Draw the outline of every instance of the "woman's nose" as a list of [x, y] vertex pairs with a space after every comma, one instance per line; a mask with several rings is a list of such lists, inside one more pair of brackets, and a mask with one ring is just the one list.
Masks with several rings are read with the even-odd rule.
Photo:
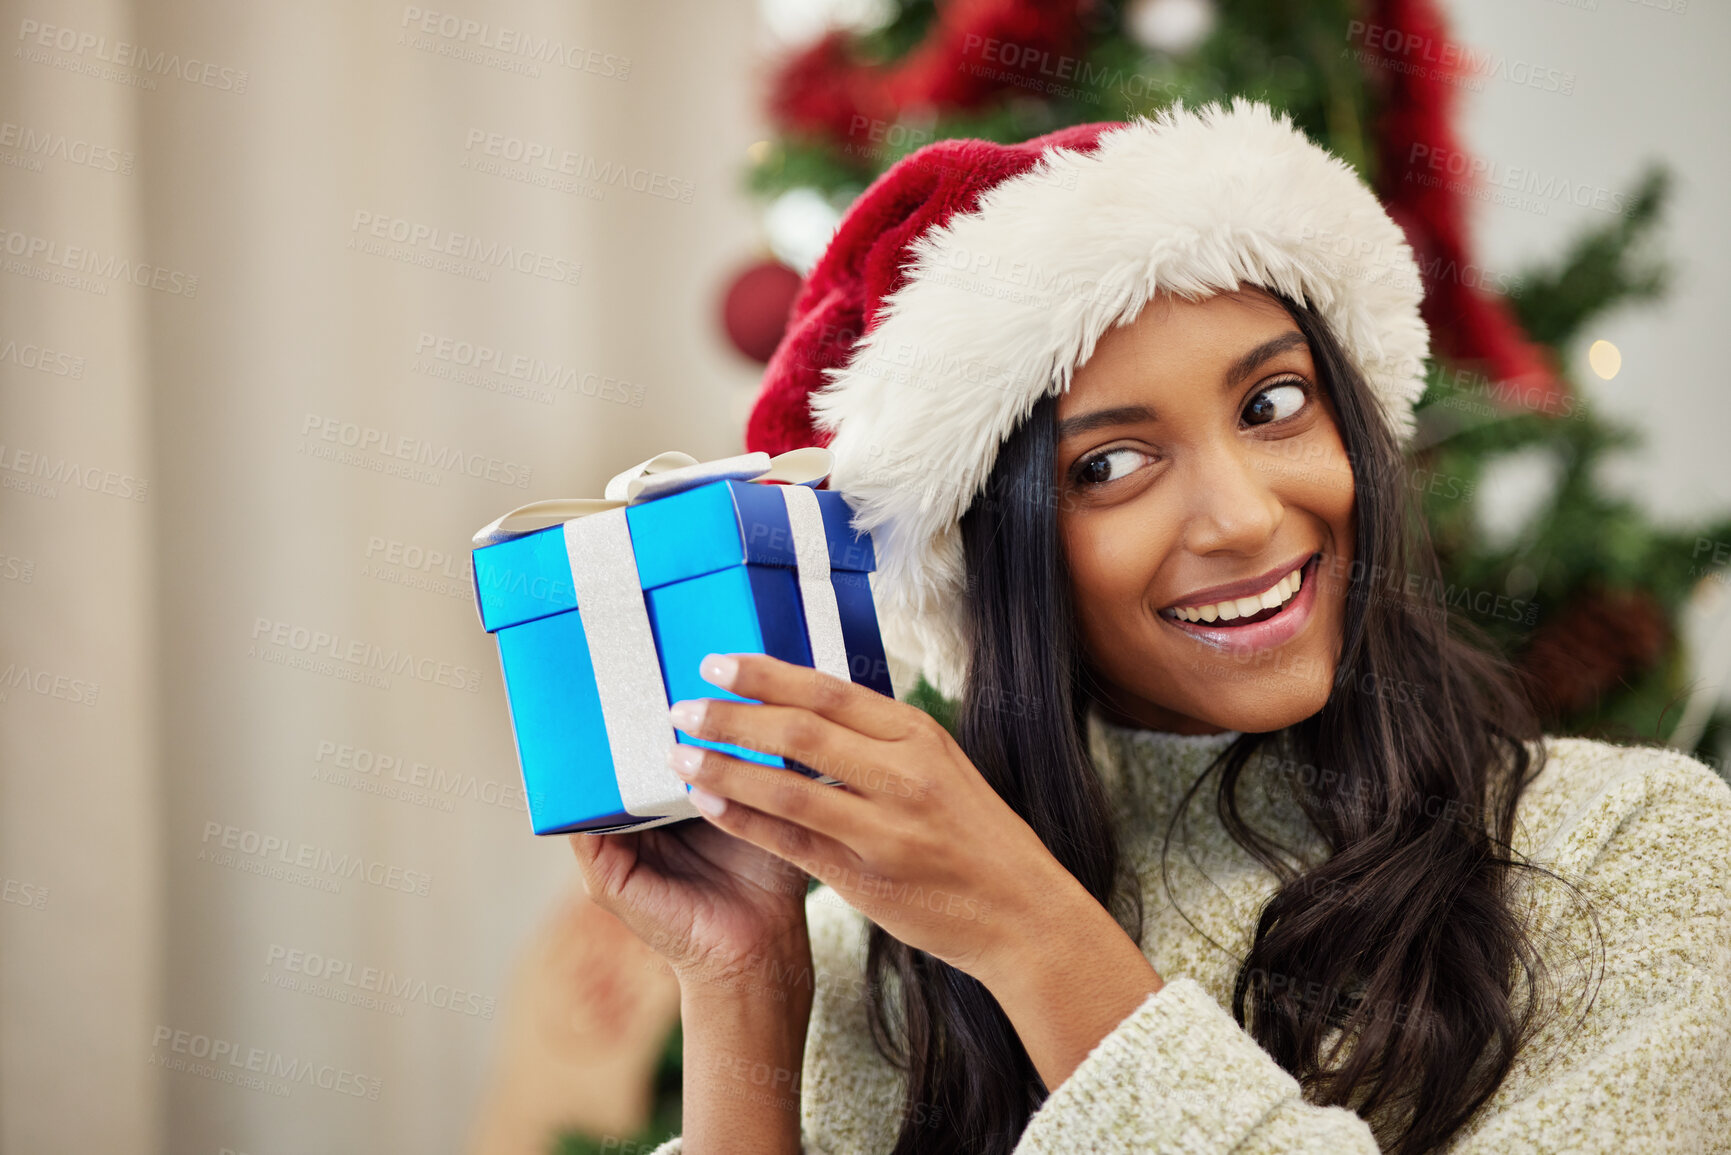
[[1284, 515], [1285, 505], [1273, 487], [1274, 477], [1259, 467], [1255, 456], [1236, 444], [1211, 447], [1192, 457], [1187, 474], [1188, 497], [1184, 544], [1192, 552], [1199, 555], [1223, 552], [1257, 556], [1269, 545]]

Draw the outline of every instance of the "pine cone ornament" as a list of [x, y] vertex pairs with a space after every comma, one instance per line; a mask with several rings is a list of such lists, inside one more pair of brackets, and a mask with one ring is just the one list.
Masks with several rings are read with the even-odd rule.
[[1644, 591], [1589, 588], [1567, 603], [1561, 611], [1538, 628], [1517, 664], [1526, 682], [1534, 704], [1547, 726], [1594, 706], [1622, 680], [1652, 668], [1669, 647], [1673, 636], [1667, 616], [1652, 596]]

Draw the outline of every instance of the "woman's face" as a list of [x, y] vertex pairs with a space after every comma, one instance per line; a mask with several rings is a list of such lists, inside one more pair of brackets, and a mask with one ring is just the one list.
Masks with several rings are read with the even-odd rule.
[[1057, 403], [1059, 524], [1086, 654], [1103, 686], [1101, 706], [1118, 723], [1183, 733], [1274, 731], [1315, 714], [1329, 697], [1344, 628], [1345, 582], [1353, 554], [1354, 477], [1307, 343], [1289, 314], [1268, 294], [1251, 289], [1190, 302], [1161, 293], [1131, 323], [1108, 331]]

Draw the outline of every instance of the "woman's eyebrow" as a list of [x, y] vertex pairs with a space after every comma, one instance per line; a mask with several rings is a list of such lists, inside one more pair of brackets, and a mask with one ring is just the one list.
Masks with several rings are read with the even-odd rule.
[[[1156, 421], [1157, 417], [1152, 409], [1140, 404], [1098, 410], [1065, 419], [1056, 427], [1059, 441], [1106, 426]], [[1252, 375], [1261, 364], [1290, 349], [1307, 345], [1305, 337], [1298, 330], [1292, 330], [1275, 337], [1250, 350], [1230, 366], [1224, 380], [1229, 389]]]
[[1154, 411], [1143, 405], [1133, 405], [1098, 410], [1068, 418], [1058, 424], [1057, 438], [1061, 440], [1107, 426], [1155, 421]]
[[1246, 353], [1229, 368], [1224, 379], [1226, 387], [1230, 388], [1240, 384], [1252, 374], [1261, 364], [1285, 351], [1297, 347], [1307, 347], [1307, 342], [1302, 333], [1296, 330], [1290, 330], [1265, 342]]

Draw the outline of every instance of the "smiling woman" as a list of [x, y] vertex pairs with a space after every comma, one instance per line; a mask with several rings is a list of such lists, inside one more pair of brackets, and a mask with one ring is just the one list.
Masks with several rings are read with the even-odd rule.
[[[1042, 399], [1001, 450], [982, 499], [960, 521], [977, 639], [958, 732], [983, 773], [1020, 804], [1049, 845], [1077, 847], [1071, 870], [1111, 890], [1105, 829], [1073, 817], [1064, 830], [1042, 813], [1061, 764], [1080, 783], [1101, 772], [1120, 816], [1106, 825], [1163, 893], [1145, 895], [1157, 923], [1175, 917], [1184, 930], [1165, 939], [1174, 963], [1217, 987], [1251, 1035], [1320, 1104], [1353, 1104], [1384, 1150], [1428, 1151], [1454, 1133], [1507, 1076], [1520, 1045], [1558, 1006], [1512, 1006], [1511, 989], [1544, 967], [1501, 890], [1521, 870], [1551, 877], [1509, 848], [1519, 783], [1541, 773], [1538, 727], [1499, 665], [1411, 603], [1353, 575], [1367, 571], [1426, 574], [1435, 560], [1408, 536], [1400, 453], [1361, 374], [1315, 310], [1250, 287], [1193, 301], [1162, 297], [1103, 338], [1064, 394]], [[1219, 798], [1199, 841], [1214, 875], [1176, 886], [1167, 861], [1173, 830], [1211, 775]], [[1026, 690], [1029, 679], [1081, 691], [1024, 728], [972, 702]], [[1187, 921], [1197, 910], [1235, 940], [1236, 965], [1221, 969], [1223, 947]], [[1286, 806], [1257, 805], [1258, 827], [1241, 815], [1241, 783], [1255, 800], [1284, 796]], [[1052, 503], [995, 501], [1052, 480]], [[1024, 754], [1042, 732], [1062, 735], [1031, 764]], [[1214, 611], [1214, 621], [1174, 621], [1173, 608]], [[1339, 1032], [1358, 1041], [1343, 1055], [1326, 1054]], [[1160, 776], [1160, 786], [1122, 781], [1129, 774]], [[1038, 651], [1052, 658], [1035, 666], [1015, 656]], [[1141, 916], [1123, 918], [1138, 939]]]
[[710, 655], [700, 672], [736, 698], [674, 703], [673, 723], [686, 734], [781, 754], [833, 777], [836, 786], [685, 745], [673, 757], [705, 819], [641, 833], [572, 839], [588, 891], [666, 957], [681, 978], [686, 1132], [659, 1151], [945, 1152], [1494, 1153], [1705, 1149], [1731, 1131], [1731, 791], [1703, 765], [1675, 753], [1544, 736], [1501, 660], [1407, 592], [1436, 578], [1401, 457], [1428, 350], [1411, 255], [1396, 227], [1349, 170], [1257, 105], [1069, 129], [1016, 146], [947, 140], [908, 156], [860, 198], [803, 287], [752, 419], [749, 447], [774, 452], [828, 438], [840, 489], [878, 545], [874, 588], [889, 649], [959, 702], [953, 735], [909, 703], [760, 655]]

